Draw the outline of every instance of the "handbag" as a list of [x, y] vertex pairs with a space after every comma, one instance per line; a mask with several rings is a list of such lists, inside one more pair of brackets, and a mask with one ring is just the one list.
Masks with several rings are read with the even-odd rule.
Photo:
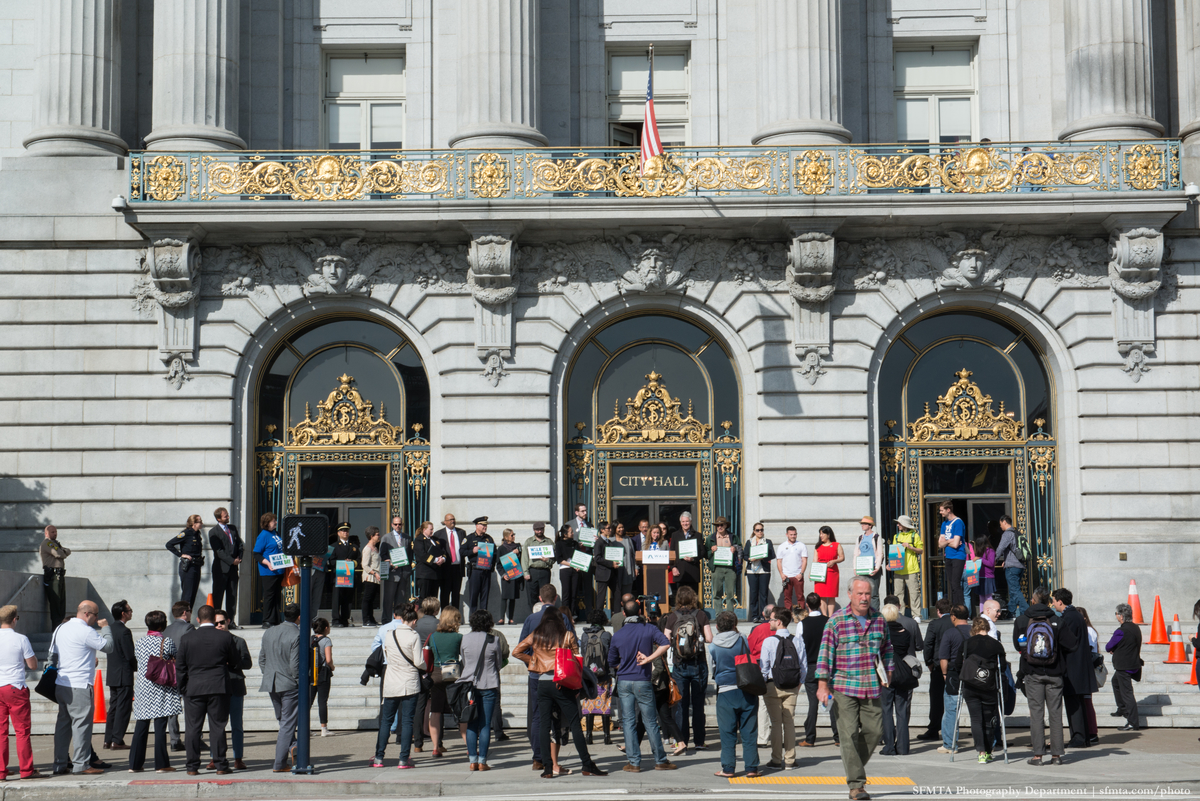
[[1108, 671], [1106, 666], [1102, 660], [1095, 667], [1095, 675], [1099, 689], [1105, 686], [1108, 676]]
[[167, 687], [177, 687], [176, 665], [174, 658], [165, 658], [165, 637], [160, 635], [160, 655], [150, 655], [148, 660], [145, 673], [147, 680], [157, 685]]
[[48, 653], [48, 661], [35, 688], [35, 692], [52, 702], [56, 702], [56, 684], [58, 673], [58, 667], [49, 655], [55, 653], [54, 642], [58, 628], [54, 632]]
[[555, 666], [553, 680], [560, 688], [571, 691], [578, 691], [582, 686], [582, 664], [580, 658], [576, 656], [571, 649], [559, 647], [555, 651]]
[[493, 634], [488, 634], [483, 647], [478, 658], [472, 678], [469, 682], [458, 681], [446, 689], [446, 699], [459, 723], [463, 724], [472, 722], [479, 713], [479, 694], [476, 686], [481, 674], [487, 648], [494, 642]]
[[[745, 654], [739, 654], [734, 657], [737, 687], [742, 690], [745, 694], [755, 696], [763, 696], [766, 692], [766, 683], [759, 665], [751, 660], [748, 648]], [[743, 639], [742, 644], [745, 649], [745, 643]]]
[[670, 677], [669, 706], [673, 706], [681, 701], [682, 701], [682, 694], [678, 685], [674, 678]]

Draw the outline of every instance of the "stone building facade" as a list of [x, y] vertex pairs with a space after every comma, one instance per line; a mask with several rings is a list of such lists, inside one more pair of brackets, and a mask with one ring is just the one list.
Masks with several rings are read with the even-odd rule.
[[[723, 514], [741, 537], [760, 519], [777, 542], [793, 524], [811, 550], [821, 525], [833, 527], [851, 558], [860, 515], [872, 513], [889, 536], [900, 513], [936, 537], [936, 501], [952, 498], [975, 536], [995, 535], [995, 518], [1007, 512], [1036, 540], [1036, 583], [1072, 586], [1099, 609], [1124, 599], [1130, 578], [1178, 613], [1190, 612], [1200, 556], [1200, 429], [1196, 210], [1185, 187], [1197, 178], [1199, 18], [1193, 4], [1119, 0], [901, 0], [840, 3], [835, 0], [429, 0], [44, 0], [0, 0], [0, 367], [0, 549], [5, 569], [34, 570], [41, 526], [53, 522], [104, 602], [128, 597], [137, 609], [165, 608], [179, 590], [173, 558], [162, 547], [190, 515], [226, 506], [249, 539], [262, 512], [316, 511], [354, 524], [490, 515], [493, 531], [567, 520], [580, 501], [598, 518], [670, 520], [689, 508], [704, 532]], [[651, 43], [665, 161], [641, 165], [637, 153]], [[946, 587], [933, 548], [923, 558], [924, 606]], [[242, 598], [251, 597], [255, 580], [243, 569]]]

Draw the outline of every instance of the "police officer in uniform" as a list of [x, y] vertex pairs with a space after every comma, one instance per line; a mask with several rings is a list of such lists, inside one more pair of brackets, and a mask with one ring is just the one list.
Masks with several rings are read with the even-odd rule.
[[179, 575], [181, 587], [181, 600], [195, 608], [195, 599], [200, 585], [201, 569], [204, 563], [203, 538], [201, 533], [202, 519], [200, 515], [190, 515], [187, 520], [184, 530], [169, 540], [165, 548], [179, 558]]
[[72, 552], [57, 541], [57, 528], [52, 525], [47, 525], [44, 530], [45, 539], [40, 546], [39, 551], [44, 573], [43, 582], [44, 592], [50, 612], [52, 626], [56, 627], [64, 621], [66, 605], [65, 584], [65, 560]]
[[[468, 579], [468, 604], [472, 612], [478, 609], [487, 609], [490, 592], [491, 580], [495, 557], [495, 544], [493, 538], [487, 533], [488, 516], [481, 516], [474, 519], [475, 531], [467, 537], [464, 543], [464, 550], [467, 555]], [[481, 549], [481, 544], [487, 544], [491, 547], [486, 566], [481, 566], [479, 559]]]
[[335, 624], [342, 628], [354, 626], [352, 615], [352, 605], [354, 598], [354, 586], [338, 588], [336, 581], [336, 561], [350, 561], [357, 568], [361, 558], [358, 546], [349, 537], [351, 526], [347, 523], [342, 523], [337, 530], [337, 539], [332, 547], [331, 561], [334, 568], [332, 572], [327, 568], [326, 572], [327, 576], [332, 576], [333, 580], [331, 616], [334, 620]]

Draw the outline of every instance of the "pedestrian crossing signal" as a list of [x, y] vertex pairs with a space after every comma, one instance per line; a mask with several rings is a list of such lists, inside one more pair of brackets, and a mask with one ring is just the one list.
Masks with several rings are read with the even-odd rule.
[[327, 550], [329, 535], [329, 519], [322, 515], [285, 515], [279, 533], [283, 541], [283, 553], [290, 556], [324, 556]]

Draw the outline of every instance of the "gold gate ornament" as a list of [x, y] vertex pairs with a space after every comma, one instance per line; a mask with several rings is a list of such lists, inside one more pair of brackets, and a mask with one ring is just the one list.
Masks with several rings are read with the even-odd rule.
[[309, 405], [306, 401], [305, 418], [295, 426], [288, 429], [288, 444], [293, 446], [366, 445], [392, 446], [403, 443], [403, 432], [385, 420], [385, 411], [382, 405], [379, 419], [373, 416], [373, 403], [363, 398], [359, 391], [351, 386], [354, 377], [344, 374], [338, 380], [340, 385], [330, 393], [325, 401], [317, 403], [319, 414], [315, 420], [311, 419]]
[[992, 396], [984, 395], [977, 384], [969, 380], [973, 371], [962, 369], [956, 373], [958, 380], [941, 396], [937, 398], [938, 411], [935, 416], [930, 414], [928, 401], [925, 405], [925, 415], [909, 425], [912, 435], [908, 442], [957, 441], [980, 441], [997, 440], [1015, 442], [1022, 441], [1021, 430], [1024, 425], [1005, 412], [1003, 400], [998, 413], [992, 410]]
[[690, 399], [686, 418], [680, 412], [681, 400], [671, 397], [662, 380], [662, 375], [654, 371], [646, 375], [647, 382], [626, 405], [626, 415], [620, 416], [618, 402], [614, 400], [614, 416], [598, 427], [598, 444], [635, 443], [681, 443], [704, 444], [710, 442], [711, 426], [694, 418]]

